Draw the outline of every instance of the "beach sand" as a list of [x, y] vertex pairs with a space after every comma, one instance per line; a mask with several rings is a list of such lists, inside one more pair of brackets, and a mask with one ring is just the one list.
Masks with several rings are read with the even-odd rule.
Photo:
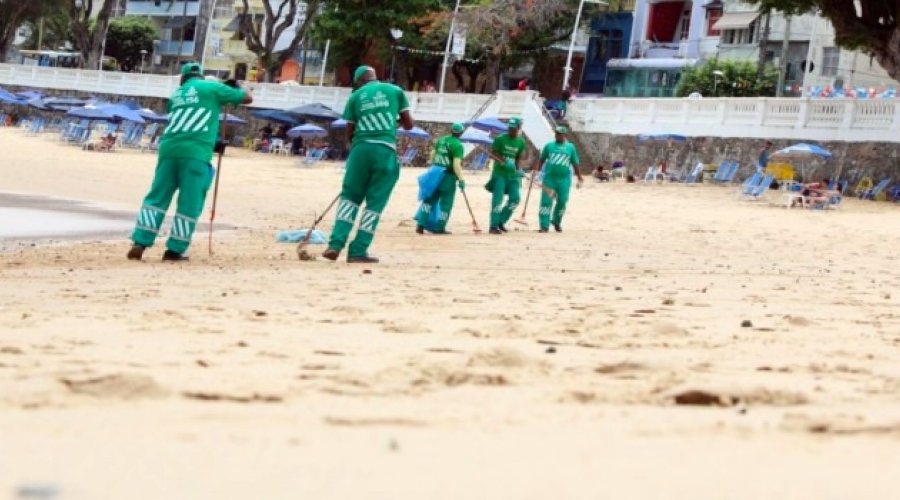
[[[461, 196], [451, 218], [452, 237], [420, 236], [412, 232], [417, 170], [405, 170], [383, 218], [372, 251], [383, 263], [373, 266], [297, 260], [293, 245], [274, 242], [275, 231], [307, 227], [338, 191], [342, 174], [333, 162], [302, 168], [293, 159], [229, 149], [222, 171], [217, 220], [234, 228], [215, 232], [214, 257], [207, 257], [206, 233], [196, 233], [189, 264], [161, 264], [159, 244], [139, 263], [126, 261], [127, 231], [117, 239], [15, 245], [0, 254], [0, 499], [29, 489], [56, 492], [59, 499], [286, 498], [544, 499], [619, 498], [894, 498], [900, 483], [900, 283], [896, 242], [900, 211], [894, 204], [847, 200], [834, 211], [791, 210], [736, 199], [734, 187], [589, 183], [572, 195], [563, 233], [536, 234], [537, 199], [531, 198], [529, 225], [503, 236], [474, 235]], [[135, 211], [150, 182], [156, 157], [138, 152], [95, 153], [0, 128], [0, 190], [96, 203], [111, 209]], [[469, 175], [469, 195], [481, 225], [486, 227], [489, 199], [482, 175]]]

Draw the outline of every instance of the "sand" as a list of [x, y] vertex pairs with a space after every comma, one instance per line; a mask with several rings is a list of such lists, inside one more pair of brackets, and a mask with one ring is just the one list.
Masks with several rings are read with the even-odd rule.
[[[417, 236], [409, 219], [415, 208], [416, 169], [405, 171], [383, 218], [372, 252], [383, 259], [377, 267], [295, 259], [294, 246], [273, 241], [276, 230], [307, 227], [338, 190], [342, 174], [333, 162], [302, 168], [293, 159], [229, 150], [224, 164], [217, 220], [235, 228], [215, 232], [214, 257], [207, 257], [205, 232], [196, 234], [189, 265], [161, 264], [159, 247], [149, 250], [145, 263], [126, 262], [127, 231], [111, 239], [6, 246], [0, 261], [0, 498], [33, 488], [63, 499], [280, 498], [534, 498], [889, 498], [900, 488], [900, 278], [896, 253], [900, 211], [892, 204], [849, 200], [834, 211], [785, 210], [765, 203], [738, 201], [733, 187], [590, 183], [573, 194], [563, 234], [536, 234], [536, 205], [531, 206], [528, 226], [501, 237], [473, 233], [461, 198], [450, 222], [453, 237]], [[137, 152], [95, 153], [0, 128], [0, 190], [96, 203], [113, 210], [135, 211], [151, 180], [155, 157]], [[486, 223], [489, 200], [481, 176], [472, 175], [468, 189], [481, 225]]]

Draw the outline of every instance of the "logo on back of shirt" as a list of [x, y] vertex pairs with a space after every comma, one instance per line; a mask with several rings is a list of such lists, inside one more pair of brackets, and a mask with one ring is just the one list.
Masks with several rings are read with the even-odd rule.
[[174, 110], [169, 117], [169, 124], [163, 133], [168, 134], [191, 133], [205, 132], [209, 132], [209, 124], [212, 117], [212, 110], [200, 107], [188, 106]]

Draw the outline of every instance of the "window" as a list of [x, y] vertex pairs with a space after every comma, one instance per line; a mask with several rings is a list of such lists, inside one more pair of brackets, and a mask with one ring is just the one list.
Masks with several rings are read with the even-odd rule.
[[720, 36], [720, 30], [714, 30], [713, 27], [718, 20], [722, 17], [723, 11], [721, 8], [716, 9], [709, 9], [707, 12], [707, 31], [706, 35], [710, 37]]
[[219, 0], [215, 3], [214, 18], [221, 18], [232, 17], [234, 14], [234, 0]]
[[720, 43], [724, 44], [739, 45], [748, 45], [754, 43], [755, 25], [751, 24], [749, 28], [745, 29], [722, 30], [722, 33], [720, 39]]
[[823, 47], [822, 64], [822, 70], [821, 72], [822, 76], [836, 76], [838, 71], [840, 55], [840, 49], [836, 47]]

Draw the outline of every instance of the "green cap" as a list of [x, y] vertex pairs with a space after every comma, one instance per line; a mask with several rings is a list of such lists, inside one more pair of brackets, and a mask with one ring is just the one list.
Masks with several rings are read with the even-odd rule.
[[371, 66], [364, 65], [358, 67], [355, 71], [353, 75], [353, 83], [357, 83], [368, 71], [375, 71]]
[[453, 123], [451, 127], [451, 132], [454, 133], [458, 133], [456, 134], [462, 133], [465, 129], [464, 125], [461, 123], [456, 122], [458, 123]]
[[509, 128], [518, 128], [520, 127], [522, 122], [521, 118], [517, 117], [513, 117], [509, 119], [507, 124]]
[[188, 75], [195, 74], [199, 76], [203, 74], [202, 68], [200, 64], [196, 62], [187, 62], [182, 66], [181, 71], [181, 75], [184, 76]]
[[569, 131], [566, 127], [562, 126], [558, 126], [555, 128], [555, 132], [559, 134], [567, 134], [570, 132]]

